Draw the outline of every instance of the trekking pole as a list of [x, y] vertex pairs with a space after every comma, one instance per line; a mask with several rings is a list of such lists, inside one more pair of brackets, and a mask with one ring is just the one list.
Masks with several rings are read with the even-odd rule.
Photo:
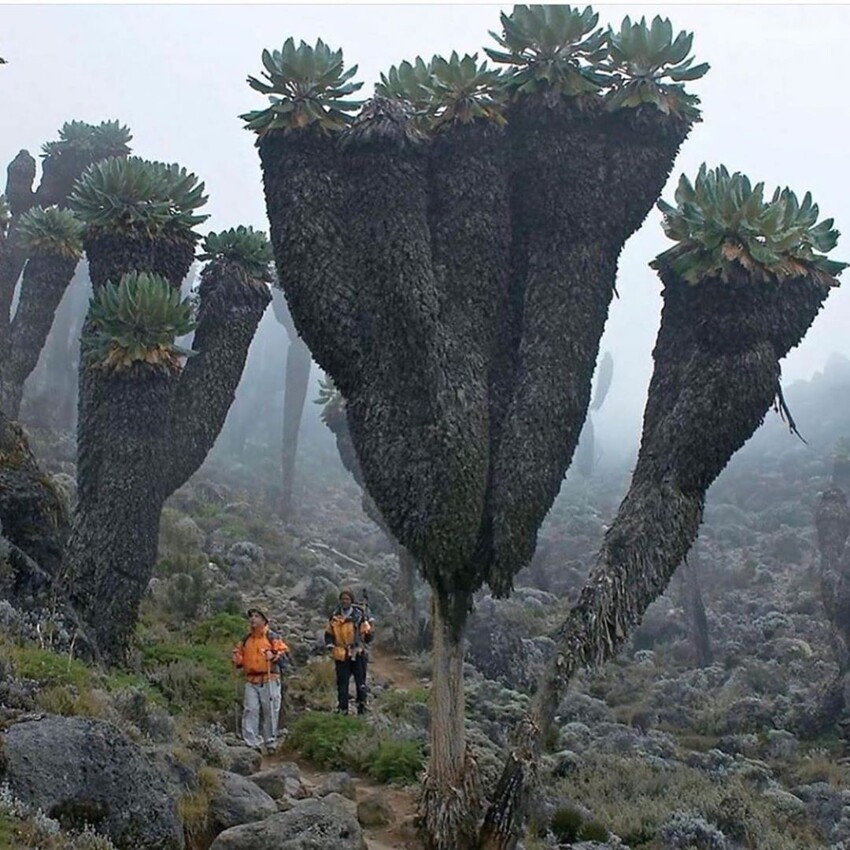
[[231, 675], [234, 685], [234, 700], [233, 704], [234, 710], [234, 731], [237, 736], [240, 734], [241, 728], [239, 713], [240, 696], [239, 691], [239, 680], [235, 666], [231, 666]]

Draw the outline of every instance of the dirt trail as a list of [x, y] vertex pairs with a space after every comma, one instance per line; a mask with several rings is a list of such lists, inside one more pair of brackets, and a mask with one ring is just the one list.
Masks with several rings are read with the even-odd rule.
[[[413, 837], [412, 819], [416, 811], [416, 800], [414, 790], [375, 783], [368, 777], [352, 773], [358, 802], [375, 793], [380, 794], [392, 810], [395, 820], [385, 827], [363, 827], [363, 833], [369, 850], [421, 850], [422, 844]], [[414, 673], [404, 658], [399, 657], [378, 647], [371, 654], [369, 665], [369, 680], [380, 681], [397, 690], [422, 689], [423, 683]], [[278, 753], [263, 758], [261, 769], [269, 768], [283, 761], [291, 761], [298, 765], [302, 779], [308, 787], [315, 789], [323, 784], [329, 773], [319, 769], [314, 765], [290, 753]]]
[[414, 673], [405, 659], [384, 651], [379, 646], [376, 651], [372, 652], [369, 664], [369, 677], [385, 680], [387, 684], [401, 690], [411, 690], [423, 688], [423, 683]]

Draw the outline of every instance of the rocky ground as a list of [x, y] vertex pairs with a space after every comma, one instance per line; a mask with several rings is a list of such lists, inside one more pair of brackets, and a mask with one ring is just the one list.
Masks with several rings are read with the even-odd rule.
[[[258, 441], [243, 464], [218, 451], [194, 480], [171, 499], [163, 515], [159, 564], [145, 604], [130, 670], [105, 674], [74, 661], [49, 612], [25, 615], [0, 601], [0, 766], [6, 783], [0, 795], [0, 847], [157, 848], [414, 848], [416, 778], [427, 752], [428, 654], [398, 647], [400, 609], [392, 602], [397, 563], [392, 546], [360, 509], [360, 492], [340, 468], [330, 446], [306, 444], [296, 496], [297, 512], [286, 524], [276, 518], [274, 445]], [[827, 482], [837, 439], [850, 433], [850, 367], [838, 362], [815, 380], [789, 389], [787, 396], [808, 444], [790, 435], [778, 416], [769, 420], [712, 489], [702, 532], [691, 561], [703, 595], [711, 658], [697, 657], [689, 581], [678, 575], [616, 662], [582, 677], [560, 708], [525, 850], [560, 847], [659, 850], [850, 850], [850, 771], [837, 727], [816, 722], [823, 695], [837, 671], [831, 633], [820, 598], [812, 508]], [[627, 484], [627, 470], [598, 468], [590, 479], [571, 474], [541, 533], [538, 553], [508, 601], [479, 596], [470, 631], [467, 672], [469, 736], [487, 789], [496, 781], [511, 724], [524, 711], [539, 668], [553, 645], [547, 636], [574, 597]], [[293, 649], [296, 665], [288, 678], [281, 752], [262, 759], [235, 738], [239, 687], [228, 666], [228, 648], [244, 631], [244, 610], [250, 603], [262, 606]], [[334, 718], [333, 670], [321, 647], [325, 618], [342, 584], [368, 589], [379, 635], [371, 671], [371, 712], [367, 718]], [[45, 466], [73, 494], [70, 440], [36, 434], [36, 449]], [[416, 594], [420, 613], [429, 610], [426, 589]]]

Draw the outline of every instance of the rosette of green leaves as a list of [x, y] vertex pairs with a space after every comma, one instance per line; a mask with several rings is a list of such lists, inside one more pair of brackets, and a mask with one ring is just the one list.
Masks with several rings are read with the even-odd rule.
[[651, 104], [666, 114], [681, 115], [692, 121], [700, 120], [699, 97], [685, 91], [684, 82], [699, 79], [710, 69], [707, 63], [693, 65], [693, 57], [688, 56], [692, 48], [693, 34], [681, 31], [674, 40], [672, 24], [669, 20], [656, 16], [648, 28], [645, 18], [633, 24], [628, 16], [623, 20], [619, 32], [608, 29], [608, 58], [599, 66], [612, 74], [613, 88], [606, 96], [607, 109], [634, 108], [646, 103]]
[[477, 54], [465, 55], [462, 59], [453, 51], [449, 60], [435, 55], [430, 64], [432, 72], [429, 80], [423, 84], [429, 95], [427, 107], [431, 128], [435, 130], [454, 124], [467, 124], [479, 119], [503, 125], [505, 121], [504, 112], [507, 97], [502, 84], [502, 76], [499, 71], [488, 68], [486, 61], [478, 64]]
[[489, 32], [503, 50], [484, 49], [494, 62], [510, 66], [511, 72], [505, 77], [505, 83], [513, 97], [541, 93], [550, 104], [562, 96], [571, 97], [597, 93], [608, 81], [607, 76], [596, 68], [606, 56], [606, 36], [603, 30], [597, 29], [598, 15], [588, 6], [582, 12], [567, 5], [516, 5], [510, 15], [502, 14], [503, 35]]
[[198, 258], [203, 261], [224, 260], [238, 264], [250, 279], [259, 282], [272, 282], [271, 267], [273, 256], [271, 245], [265, 233], [246, 226], [240, 226], [216, 233], [209, 233], [202, 244], [203, 253]]
[[291, 131], [313, 125], [325, 132], [337, 131], [346, 127], [352, 120], [350, 113], [358, 109], [363, 103], [346, 99], [362, 87], [363, 83], [350, 81], [357, 71], [357, 66], [344, 70], [342, 50], [333, 51], [318, 38], [314, 48], [302, 41], [297, 48], [293, 38], [288, 38], [280, 50], [262, 52], [265, 82], [249, 75], [247, 80], [251, 88], [269, 96], [270, 106], [265, 109], [253, 111], [240, 116], [246, 123], [246, 129], [253, 130], [260, 135], [275, 130]]
[[72, 259], [79, 259], [83, 252], [82, 240], [84, 227], [71, 211], [53, 206], [45, 208], [34, 207], [22, 215], [18, 222], [18, 234], [26, 251], [30, 254], [55, 254]]
[[330, 377], [327, 377], [319, 380], [319, 393], [314, 403], [322, 406], [322, 410], [320, 416], [325, 425], [334, 420], [340, 415], [344, 408], [345, 404], [344, 398]]
[[397, 66], [391, 66], [387, 72], [380, 75], [380, 82], [375, 84], [375, 94], [386, 99], [401, 101], [409, 105], [414, 113], [424, 113], [427, 109], [431, 100], [432, 62], [426, 63], [421, 57], [417, 57], [412, 64], [405, 60]]
[[835, 277], [848, 265], [825, 257], [837, 244], [839, 234], [830, 218], [818, 223], [819, 210], [808, 191], [801, 204], [790, 188], [777, 189], [769, 201], [764, 200], [764, 183], [753, 185], [746, 176], [738, 172], [730, 174], [724, 165], [709, 171], [703, 163], [693, 184], [682, 174], [675, 195], [676, 207], [660, 201], [658, 207], [664, 215], [662, 226], [666, 235], [679, 244], [659, 255], [651, 264], [655, 268], [667, 267], [692, 285], [710, 276], [726, 280], [740, 277], [742, 271], [756, 281], [780, 280], [802, 276], [813, 276], [826, 283], [836, 285]]
[[208, 201], [203, 193], [205, 186], [195, 175], [178, 165], [147, 161], [137, 157], [107, 159], [90, 166], [75, 185], [67, 204], [88, 227], [138, 233], [155, 236], [165, 231], [199, 238], [191, 229], [209, 217], [195, 212]]
[[11, 222], [11, 212], [6, 196], [0, 193], [0, 235], [5, 235]]
[[93, 330], [82, 338], [88, 363], [109, 370], [125, 369], [135, 363], [144, 363], [173, 370], [180, 369], [180, 358], [193, 353], [176, 345], [175, 339], [193, 331], [196, 325], [192, 318], [192, 309], [189, 300], [182, 298], [179, 289], [173, 287], [160, 275], [132, 272], [124, 275], [118, 285], [111, 282], [98, 290], [92, 299], [89, 311]]
[[116, 120], [103, 122], [97, 126], [81, 121], [66, 122], [59, 131], [59, 137], [57, 141], [45, 143], [42, 147], [42, 157], [57, 157], [70, 152], [88, 155], [93, 161], [101, 158], [127, 156], [130, 152], [129, 142], [133, 139], [130, 129]]

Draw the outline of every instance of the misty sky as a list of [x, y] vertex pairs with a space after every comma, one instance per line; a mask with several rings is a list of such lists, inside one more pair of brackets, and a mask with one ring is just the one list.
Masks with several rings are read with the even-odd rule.
[[[206, 229], [218, 230], [244, 223], [267, 229], [257, 153], [237, 115], [264, 106], [266, 99], [246, 86], [246, 74], [260, 75], [262, 48], [279, 48], [289, 35], [312, 42], [318, 37], [344, 50], [347, 64], [357, 63], [367, 96], [382, 69], [420, 54], [480, 51], [492, 42], [487, 32], [500, 29], [498, 5], [316, 6], [5, 6], [0, 7], [0, 54], [10, 63], [0, 68], [0, 160], [4, 165], [23, 147], [35, 154], [65, 121], [118, 119], [132, 127], [136, 155], [183, 164], [204, 179], [210, 196]], [[810, 189], [823, 214], [833, 218], [845, 234], [833, 256], [850, 260], [850, 197], [847, 192], [848, 118], [843, 87], [850, 7], [595, 5], [601, 24], [618, 26], [624, 15], [669, 16], [675, 28], [694, 31], [694, 54], [713, 66], [706, 77], [688, 86], [701, 97], [704, 119], [685, 142], [663, 196], [669, 201], [680, 172], [693, 176], [702, 162], [744, 171], [755, 181], [764, 180], [769, 194], [777, 184], [790, 186], [800, 195]], [[622, 254], [618, 280], [619, 300], [614, 300], [602, 348], [614, 353], [616, 374], [604, 415], [637, 431], [652, 366], [651, 351], [660, 315], [659, 281], [646, 264], [670, 244], [659, 228], [660, 214], [653, 212]], [[844, 288], [833, 293], [804, 343], [785, 360], [786, 384], [820, 369], [831, 350], [850, 356], [850, 269]]]

